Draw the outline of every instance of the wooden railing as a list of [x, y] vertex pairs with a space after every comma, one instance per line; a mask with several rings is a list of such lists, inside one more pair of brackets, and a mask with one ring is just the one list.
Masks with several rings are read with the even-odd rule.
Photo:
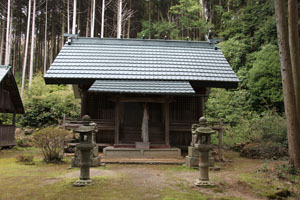
[[[90, 120], [98, 125], [97, 126], [98, 130], [114, 130], [114, 121], [110, 121], [95, 119]], [[83, 125], [83, 121], [79, 119], [64, 119], [63, 122], [62, 126], [67, 129], [72, 129], [72, 130], [77, 128], [82, 125]]]
[[11, 146], [15, 145], [14, 135], [15, 129], [15, 127], [14, 126], [6, 125], [0, 125], [0, 147]]

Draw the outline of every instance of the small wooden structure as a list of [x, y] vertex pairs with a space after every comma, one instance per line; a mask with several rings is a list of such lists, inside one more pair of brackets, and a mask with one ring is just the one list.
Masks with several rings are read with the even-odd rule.
[[[47, 84], [72, 84], [75, 96], [81, 99], [81, 116], [88, 114], [97, 125], [99, 132], [96, 136], [97, 146], [135, 147], [136, 142], [145, 142], [142, 138], [150, 141], [150, 148], [156, 148], [187, 147], [191, 141], [191, 125], [198, 122], [199, 118], [204, 115], [204, 104], [208, 96], [211, 87], [230, 88], [236, 88], [239, 81], [221, 51], [211, 42], [173, 41], [157, 40], [118, 39], [84, 38], [74, 37], [63, 48], [49, 69], [44, 77]], [[65, 126], [68, 127], [80, 125], [80, 121], [66, 121]], [[147, 131], [146, 137], [142, 135], [142, 128]], [[148, 117], [144, 118], [146, 105]], [[146, 130], [142, 124], [147, 124]]]
[[11, 70], [11, 67], [7, 66], [0, 66], [0, 113], [12, 113], [12, 125], [2, 125], [0, 120], [0, 147], [10, 147], [15, 145], [14, 135], [15, 131], [15, 120], [16, 114], [24, 114], [24, 109], [20, 95], [13, 74]]

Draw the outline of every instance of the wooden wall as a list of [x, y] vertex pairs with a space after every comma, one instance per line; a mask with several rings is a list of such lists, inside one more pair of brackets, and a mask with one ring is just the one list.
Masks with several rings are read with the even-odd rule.
[[14, 126], [4, 125], [0, 125], [0, 147], [7, 146], [11, 146], [15, 145], [14, 138], [15, 127]]
[[[197, 96], [171, 96], [172, 101], [169, 105], [170, 121], [170, 142], [171, 146], [188, 146], [191, 141], [191, 124], [198, 122], [198, 120], [203, 114], [203, 97]], [[96, 137], [97, 143], [114, 143], [115, 104], [112, 100], [114, 95], [95, 93], [88, 93], [86, 101], [86, 113], [91, 116], [92, 119], [96, 119], [102, 125], [98, 125], [99, 133]], [[125, 144], [131, 144], [137, 141], [141, 141], [141, 127], [143, 111], [143, 102], [120, 102], [120, 121], [119, 142]], [[163, 106], [163, 103], [148, 103], [150, 115], [149, 124], [149, 139], [152, 144], [165, 144], [165, 130]]]

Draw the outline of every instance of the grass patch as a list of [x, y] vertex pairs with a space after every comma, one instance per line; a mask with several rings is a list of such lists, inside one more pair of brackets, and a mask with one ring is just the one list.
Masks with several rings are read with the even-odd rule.
[[185, 187], [183, 191], [173, 189], [169, 188], [166, 188], [163, 193], [164, 193], [164, 195], [163, 200], [204, 200], [209, 199], [206, 197], [198, 191], [197, 190], [193, 190], [190, 188]]
[[253, 189], [253, 191], [254, 191], [261, 196], [267, 197], [268, 196], [277, 192], [278, 190], [278, 188], [285, 189], [286, 187], [287, 186], [283, 183], [273, 181], [269, 181], [271, 180], [265, 178], [262, 174], [254, 174], [244, 173], [239, 175], [240, 180], [245, 183]]

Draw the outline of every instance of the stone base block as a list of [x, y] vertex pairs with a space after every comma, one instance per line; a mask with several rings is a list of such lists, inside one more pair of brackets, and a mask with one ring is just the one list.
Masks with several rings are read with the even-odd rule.
[[199, 150], [197, 148], [189, 146], [188, 149], [188, 156], [191, 157], [199, 157]]
[[155, 149], [147, 149], [127, 148], [119, 148], [111, 147], [107, 147], [103, 149], [103, 155], [106, 157], [177, 157], [181, 157], [181, 150], [178, 148]]
[[199, 158], [198, 157], [194, 157], [186, 156], [186, 166], [193, 168], [198, 168], [199, 166]]
[[92, 180], [90, 179], [88, 180], [77, 180], [74, 184], [73, 182], [73, 186], [80, 187], [91, 185], [92, 185]]
[[194, 184], [199, 187], [214, 187], [215, 185], [215, 184], [208, 180], [208, 181], [201, 180], [197, 179]]
[[150, 143], [148, 142], [135, 142], [136, 148], [139, 149], [150, 149]]

